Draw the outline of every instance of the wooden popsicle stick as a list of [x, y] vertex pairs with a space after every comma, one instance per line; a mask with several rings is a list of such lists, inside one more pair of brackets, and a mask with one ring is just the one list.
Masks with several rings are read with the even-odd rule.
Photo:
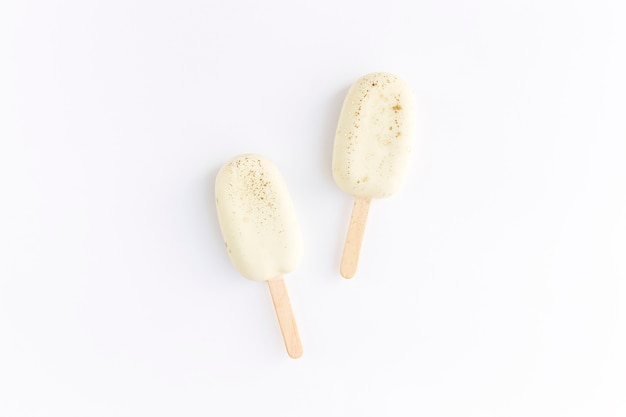
[[362, 197], [355, 197], [349, 226], [342, 257], [340, 268], [341, 275], [345, 278], [351, 278], [355, 275], [358, 263], [362, 240], [364, 235], [366, 222], [369, 210], [371, 199]]
[[293, 313], [287, 290], [283, 278], [282, 277], [272, 280], [267, 280], [268, 284], [277, 316], [280, 328], [288, 355], [292, 358], [296, 359], [302, 356], [303, 350], [298, 330]]

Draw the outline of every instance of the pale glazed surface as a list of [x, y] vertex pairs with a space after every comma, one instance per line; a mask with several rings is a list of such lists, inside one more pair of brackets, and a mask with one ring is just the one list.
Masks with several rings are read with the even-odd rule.
[[296, 268], [300, 261], [302, 249], [300, 230], [291, 198], [281, 174], [273, 163], [260, 155], [248, 154], [239, 156], [227, 162], [217, 174], [215, 188], [218, 217], [226, 247], [233, 264], [244, 277], [257, 281], [264, 281], [281, 277]]
[[409, 86], [401, 79], [394, 74], [378, 72], [366, 75], [357, 80], [350, 88], [345, 99], [339, 120], [334, 143], [333, 162], [333, 174], [335, 181], [345, 192], [358, 197], [379, 198], [390, 196], [398, 190], [405, 178], [413, 145], [416, 127], [416, 107], [414, 95]]

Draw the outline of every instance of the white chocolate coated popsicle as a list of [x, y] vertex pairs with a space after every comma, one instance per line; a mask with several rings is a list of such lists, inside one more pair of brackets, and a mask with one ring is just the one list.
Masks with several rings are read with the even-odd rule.
[[341, 189], [354, 196], [369, 198], [381, 198], [390, 196], [398, 190], [405, 178], [413, 145], [416, 128], [416, 106], [413, 92], [407, 83], [394, 74], [379, 72], [366, 75], [358, 79], [350, 88], [344, 101], [336, 132], [332, 164], [334, 179]]
[[265, 281], [277, 278], [294, 270], [300, 262], [302, 250], [300, 230], [291, 198], [281, 174], [273, 163], [261, 155], [247, 154], [235, 158], [227, 162], [219, 171], [216, 178], [215, 191], [218, 215], [223, 237], [232, 262], [239, 272], [246, 278], [257, 281]]
[[344, 101], [335, 137], [332, 166], [335, 181], [341, 189], [355, 197], [354, 204], [340, 268], [341, 275], [346, 278], [352, 278], [356, 272], [362, 240], [371, 199], [388, 197], [396, 192], [402, 184], [407, 173], [416, 131], [416, 103], [414, 95], [409, 85], [399, 77], [390, 73], [378, 72], [365, 75], [357, 80], [350, 88]]
[[229, 161], [221, 168], [216, 177], [215, 188], [217, 211], [222, 234], [231, 260], [238, 271], [246, 278], [257, 281], [267, 281], [269, 286], [280, 327], [288, 354], [294, 358], [302, 356], [302, 346], [286, 288], [282, 277], [296, 268], [300, 261], [302, 249], [300, 230], [292, 201], [283, 178], [274, 164], [265, 157], [255, 154], [245, 154], [237, 157]]

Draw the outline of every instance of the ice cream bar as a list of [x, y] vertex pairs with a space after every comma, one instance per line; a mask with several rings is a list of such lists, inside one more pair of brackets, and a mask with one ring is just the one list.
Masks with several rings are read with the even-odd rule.
[[335, 181], [341, 189], [355, 197], [351, 219], [340, 268], [340, 274], [346, 278], [352, 278], [356, 271], [361, 244], [371, 199], [387, 197], [395, 193], [400, 187], [406, 175], [414, 140], [416, 128], [416, 106], [414, 94], [407, 83], [394, 74], [378, 72], [365, 75], [357, 80], [349, 89], [342, 108], [335, 137], [332, 166]]
[[300, 262], [302, 249], [300, 230], [291, 198], [281, 174], [274, 164], [262, 155], [246, 154], [234, 158], [223, 165], [216, 177], [215, 192], [218, 217], [226, 247], [231, 260], [237, 270], [246, 278], [256, 281], [267, 281], [269, 286], [288, 354], [294, 358], [302, 356], [302, 348], [297, 328], [284, 282], [284, 275], [294, 270]]

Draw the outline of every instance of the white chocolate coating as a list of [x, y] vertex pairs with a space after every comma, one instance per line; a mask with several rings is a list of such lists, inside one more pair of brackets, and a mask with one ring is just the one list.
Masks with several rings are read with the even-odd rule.
[[414, 94], [408, 84], [394, 74], [380, 72], [368, 74], [358, 79], [350, 88], [345, 99], [339, 120], [335, 138], [332, 167], [334, 179], [341, 189], [354, 196], [370, 198], [381, 198], [389, 196], [397, 191], [405, 178], [416, 132], [416, 106]]
[[291, 198], [281, 174], [273, 163], [260, 155], [249, 154], [239, 156], [229, 161], [221, 168], [216, 177], [215, 190], [218, 218], [228, 253], [236, 269], [246, 278], [257, 281], [264, 281], [278, 278], [296, 268], [300, 261], [302, 249], [300, 230]]

